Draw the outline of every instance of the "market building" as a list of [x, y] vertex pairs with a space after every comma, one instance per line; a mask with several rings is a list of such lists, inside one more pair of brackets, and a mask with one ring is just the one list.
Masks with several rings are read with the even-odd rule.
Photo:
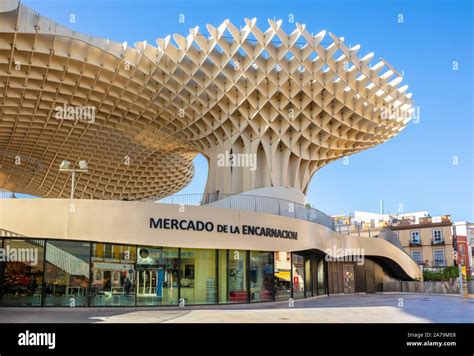
[[[411, 96], [399, 73], [383, 59], [373, 64], [374, 54], [360, 55], [360, 46], [347, 46], [342, 37], [322, 31], [315, 35], [299, 23], [289, 35], [282, 29], [282, 21], [268, 20], [269, 28], [261, 30], [254, 19], [247, 19], [241, 29], [227, 20], [217, 27], [207, 25], [207, 35], [194, 28], [185, 36], [178, 34], [157, 39], [155, 45], [138, 41], [135, 46], [77, 33], [12, 0], [0, 4], [0, 188], [11, 192], [35, 195], [40, 199], [0, 198], [0, 226], [2, 253], [0, 293], [2, 306], [136, 306], [249, 303], [343, 293], [380, 291], [382, 281], [421, 279], [420, 269], [406, 252], [384, 239], [365, 237], [351, 238], [335, 231], [332, 218], [306, 204], [307, 187], [315, 171], [334, 160], [376, 146], [397, 135], [410, 121], [412, 110]], [[193, 160], [199, 153], [206, 157], [209, 167], [205, 192], [191, 197], [173, 196], [190, 182], [194, 174]]]

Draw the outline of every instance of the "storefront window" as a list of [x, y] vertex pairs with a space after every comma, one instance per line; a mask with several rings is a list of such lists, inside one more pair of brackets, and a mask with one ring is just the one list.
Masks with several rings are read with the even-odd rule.
[[218, 290], [219, 297], [218, 302], [221, 303], [226, 303], [228, 299], [227, 280], [228, 276], [227, 275], [227, 250], [219, 250], [218, 253], [218, 257], [219, 263], [218, 261], [219, 274], [218, 272], [219, 277]]
[[274, 262], [275, 266], [274, 271], [275, 295], [275, 300], [288, 300], [291, 296], [291, 271], [290, 252], [274, 252]]
[[317, 276], [318, 286], [318, 294], [321, 295], [326, 294], [326, 276], [325, 269], [328, 267], [325, 264], [324, 258], [320, 258], [318, 262]]
[[273, 257], [271, 252], [250, 251], [250, 265], [249, 274], [250, 280], [251, 302], [271, 301], [273, 298], [272, 294], [273, 290]]
[[243, 250], [229, 250], [227, 251], [221, 251], [220, 261], [219, 265], [221, 277], [219, 287], [221, 291], [219, 303], [245, 303], [248, 301], [247, 294], [247, 252]]
[[2, 299], [2, 305], [17, 306], [41, 306], [43, 278], [44, 254], [44, 240], [15, 240], [5, 239], [4, 244], [6, 261], [4, 264], [4, 291]]
[[135, 271], [136, 249], [134, 246], [121, 245], [97, 243], [92, 243], [91, 270], [92, 277], [91, 290], [91, 306], [135, 306]]
[[180, 288], [180, 295], [184, 300], [185, 304], [215, 304], [217, 299], [216, 288], [216, 254], [215, 250], [197, 249], [181, 249]]
[[293, 282], [293, 298], [296, 299], [304, 298], [304, 257], [295, 253], [292, 253], [292, 268], [293, 276], [292, 274]]
[[143, 246], [138, 248], [136, 285], [137, 293], [137, 305], [143, 306], [164, 305], [174, 305], [178, 303], [178, 283], [179, 263], [178, 248], [152, 248]]
[[312, 255], [311, 258], [311, 270], [312, 288], [312, 292], [313, 296], [319, 295], [318, 294], [318, 256], [314, 255]]
[[45, 306], [88, 306], [89, 271], [90, 255], [90, 244], [81, 242], [57, 241], [47, 241], [46, 250], [45, 279]]
[[305, 297], [307, 298], [312, 297], [312, 287], [311, 274], [312, 276], [311, 269], [311, 258], [312, 257], [309, 256], [305, 257], [305, 270], [304, 274], [305, 278], [305, 287], [306, 285], [305, 292]]

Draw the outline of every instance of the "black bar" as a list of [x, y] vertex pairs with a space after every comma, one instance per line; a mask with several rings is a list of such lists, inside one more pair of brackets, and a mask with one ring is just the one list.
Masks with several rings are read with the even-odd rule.
[[[137, 344], [132, 340], [151, 340], [150, 347], [164, 344], [159, 340], [176, 345], [198, 345], [203, 339], [212, 335], [213, 340], [218, 340], [219, 345], [226, 345], [230, 348], [235, 339], [235, 335], [247, 335], [250, 340], [277, 340], [273, 342], [253, 342], [252, 353], [274, 354], [293, 354], [295, 350], [295, 343], [278, 339], [285, 335], [302, 335], [308, 339], [298, 347], [299, 352], [314, 351], [314, 340], [310, 339], [316, 335], [319, 340], [325, 340], [318, 343], [318, 351], [329, 354], [372, 355], [381, 356], [383, 350], [391, 350], [390, 354], [399, 355], [472, 355], [474, 347], [471, 336], [474, 332], [474, 324], [262, 324], [105, 324], [101, 323], [89, 324], [45, 324], [0, 324], [0, 334], [2, 338], [0, 352], [2, 356], [8, 356], [37, 353], [42, 354], [67, 355], [73, 350], [80, 354], [90, 354], [123, 355], [130, 351], [136, 353]], [[27, 329], [31, 333], [55, 333], [55, 349], [48, 349], [48, 345], [38, 346], [20, 346], [18, 342], [20, 333], [25, 333]], [[431, 340], [456, 342], [456, 346], [413, 346], [406, 342]], [[426, 336], [426, 333], [435, 334], [455, 334], [454, 337], [443, 336], [436, 338]], [[422, 335], [419, 339], [408, 335], [414, 333]], [[85, 342], [78, 342], [78, 336], [84, 336]]]

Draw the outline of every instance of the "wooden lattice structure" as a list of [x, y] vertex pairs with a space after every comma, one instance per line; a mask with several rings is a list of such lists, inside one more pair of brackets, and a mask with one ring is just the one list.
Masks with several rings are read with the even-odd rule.
[[[216, 28], [208, 24], [206, 36], [196, 27], [185, 37], [179, 34], [157, 39], [156, 45], [138, 41], [134, 47], [77, 33], [37, 14], [31, 9], [10, 0], [0, 5], [0, 188], [47, 197], [68, 197], [71, 177], [57, 169], [64, 158], [75, 164], [79, 159], [88, 161], [89, 171], [78, 176], [75, 197], [113, 199], [155, 199], [178, 192], [191, 180], [194, 172], [192, 160], [199, 153], [203, 153], [210, 163], [206, 192], [236, 193], [262, 187], [291, 186], [305, 192], [314, 172], [330, 162], [384, 142], [400, 132], [410, 120], [412, 109], [411, 94], [406, 94], [407, 86], [400, 86], [402, 78], [384, 59], [372, 65], [373, 53], [359, 56], [360, 46], [347, 47], [343, 39], [324, 31], [314, 35], [299, 23], [289, 35], [282, 30], [282, 21], [270, 21], [266, 31], [259, 30], [255, 19], [249, 20], [240, 29], [227, 20]], [[225, 152], [255, 154], [258, 169], [218, 167], [217, 156]], [[58, 107], [94, 107], [94, 119], [61, 120], [57, 118]]]

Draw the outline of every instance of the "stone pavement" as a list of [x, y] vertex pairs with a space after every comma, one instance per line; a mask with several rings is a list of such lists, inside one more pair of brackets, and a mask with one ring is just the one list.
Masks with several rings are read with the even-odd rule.
[[292, 308], [288, 307], [288, 302], [209, 306], [148, 308], [4, 308], [0, 308], [0, 323], [52, 323], [56, 322], [71, 323], [474, 323], [474, 299], [462, 299], [456, 296], [405, 293], [405, 294], [340, 295], [328, 297], [324, 296], [295, 301]]

